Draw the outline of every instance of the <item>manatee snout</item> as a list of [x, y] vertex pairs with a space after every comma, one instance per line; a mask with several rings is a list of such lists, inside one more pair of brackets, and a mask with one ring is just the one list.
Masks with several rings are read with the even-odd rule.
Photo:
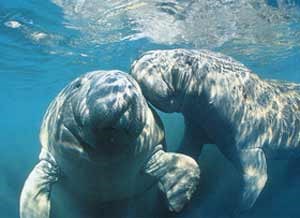
[[130, 146], [134, 140], [138, 137], [145, 125], [145, 113], [146, 103], [141, 96], [142, 95], [136, 82], [127, 74], [117, 71], [108, 71], [104, 72], [92, 72], [83, 76], [80, 80], [74, 82], [73, 87], [77, 89], [76, 93], [70, 96], [72, 107], [72, 111], [76, 127], [77, 135], [80, 139], [80, 144], [86, 144], [87, 151], [90, 151], [90, 155], [106, 157], [112, 158], [115, 154], [117, 156], [125, 151], [130, 152]]
[[180, 94], [177, 89], [178, 82], [177, 75], [174, 74], [173, 70], [179, 70], [175, 67], [174, 69], [174, 63], [170, 63], [165, 59], [164, 55], [158, 53], [154, 51], [146, 52], [146, 53], [135, 61], [132, 65], [130, 73], [136, 80], [140, 86], [145, 97], [156, 107], [161, 110], [165, 112], [178, 112], [180, 109], [179, 101], [178, 100]]

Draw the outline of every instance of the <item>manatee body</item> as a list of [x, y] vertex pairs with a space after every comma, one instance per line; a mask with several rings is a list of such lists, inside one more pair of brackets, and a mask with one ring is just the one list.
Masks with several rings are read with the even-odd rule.
[[20, 201], [20, 218], [76, 217], [76, 208], [81, 208], [82, 217], [112, 217], [101, 212], [101, 208], [112, 202], [122, 203], [131, 198], [142, 195], [153, 186], [158, 186], [167, 201], [167, 206], [170, 211], [180, 211], [189, 200], [198, 183], [199, 175], [199, 168], [195, 161], [186, 155], [164, 152], [164, 129], [161, 121], [155, 112], [148, 105], [138, 85], [130, 75], [119, 71], [95, 71], [86, 74], [74, 80], [62, 90], [50, 105], [44, 117], [40, 134], [40, 139], [42, 147], [38, 163], [27, 178], [22, 191]]
[[183, 114], [185, 121], [185, 133], [181, 151], [195, 158], [199, 155], [203, 144], [216, 144], [218, 148], [224, 155], [229, 160], [234, 164], [242, 178], [242, 189], [240, 203], [238, 211], [249, 209], [255, 202], [264, 187], [267, 180], [267, 158], [277, 158], [286, 159], [300, 156], [300, 84], [271, 80], [265, 80], [260, 78], [241, 63], [227, 56], [206, 50], [196, 50], [176, 49], [174, 50], [157, 50], [144, 53], [132, 66], [131, 74], [138, 82], [147, 100], [156, 107], [166, 112], [178, 112]]

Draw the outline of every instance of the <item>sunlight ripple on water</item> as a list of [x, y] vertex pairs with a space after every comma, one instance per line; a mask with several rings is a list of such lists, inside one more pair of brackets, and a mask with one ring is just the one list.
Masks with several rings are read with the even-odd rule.
[[[134, 40], [141, 38], [148, 38], [157, 43], [172, 45], [173, 44], [185, 44], [200, 48], [204, 47], [209, 48], [220, 48], [225, 45], [230, 44], [231, 47], [238, 48], [249, 45], [241, 51], [246, 54], [254, 54], [261, 51], [270, 50], [274, 53], [280, 49], [287, 50], [299, 45], [300, 43], [300, 29], [298, 21], [300, 17], [299, 6], [296, 1], [291, 1], [279, 0], [275, 2], [260, 0], [206, 0], [196, 0], [190, 1], [186, 0], [176, 1], [146, 0], [142, 1], [132, 0], [131, 1], [125, 0], [101, 1], [95, 0], [53, 0], [53, 2], [62, 8], [64, 12], [66, 20], [66, 27], [79, 30], [84, 33], [85, 40], [88, 38], [91, 43], [104, 43], [123, 40], [127, 39]], [[256, 44], [256, 48], [253, 48], [252, 44]], [[298, 28], [293, 27], [298, 24]]]

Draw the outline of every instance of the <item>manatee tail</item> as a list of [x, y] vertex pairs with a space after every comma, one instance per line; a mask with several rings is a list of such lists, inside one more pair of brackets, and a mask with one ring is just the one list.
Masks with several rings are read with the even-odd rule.
[[185, 155], [169, 152], [164, 152], [163, 150], [159, 150], [153, 155], [146, 165], [145, 170], [146, 173], [154, 177], [158, 180], [159, 189], [165, 194], [168, 204], [169, 210], [171, 211], [178, 212], [182, 210], [184, 206], [188, 203], [196, 189], [198, 185], [200, 177], [200, 170], [195, 160]]
[[58, 181], [59, 175], [59, 169], [54, 159], [50, 153], [46, 150], [42, 149], [39, 159], [40, 159], [39, 163], [35, 166], [26, 180], [20, 196], [20, 218], [50, 218], [50, 212], [51, 206], [50, 197], [51, 189], [53, 184]]

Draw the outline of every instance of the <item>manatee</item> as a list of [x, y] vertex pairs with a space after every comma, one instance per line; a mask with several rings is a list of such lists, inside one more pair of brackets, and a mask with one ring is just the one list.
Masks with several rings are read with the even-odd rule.
[[[59, 211], [53, 211], [53, 206], [59, 204], [56, 210], [62, 210], [75, 199], [78, 207], [92, 206], [96, 210], [109, 202], [120, 201], [142, 194], [154, 184], [162, 193], [166, 200], [168, 209], [175, 212], [180, 211], [189, 200], [195, 190], [199, 180], [200, 172], [198, 165], [193, 159], [185, 155], [165, 151], [164, 128], [160, 119], [156, 113], [147, 103], [136, 81], [128, 74], [115, 70], [110, 71], [96, 71], [88, 73], [77, 78], [65, 87], [52, 102], [44, 116], [40, 133], [41, 151], [38, 162], [26, 180], [20, 198], [20, 218], [47, 218], [52, 217], [52, 213], [59, 215]], [[63, 217], [73, 217], [64, 211]], [[103, 217], [100, 213], [95, 217]], [[83, 217], [92, 217], [85, 214]]]
[[242, 179], [242, 186], [238, 202], [237, 214], [251, 208], [266, 184], [268, 176], [266, 159], [291, 159], [300, 155], [300, 84], [282, 81], [262, 79], [241, 63], [225, 55], [207, 50], [171, 49], [173, 50], [157, 50], [146, 52], [132, 64], [131, 74], [138, 82], [146, 99], [156, 107], [165, 112], [177, 112], [183, 114], [185, 123], [185, 132], [180, 151], [196, 159], [200, 154], [203, 144], [215, 144], [225, 157], [234, 165]]

